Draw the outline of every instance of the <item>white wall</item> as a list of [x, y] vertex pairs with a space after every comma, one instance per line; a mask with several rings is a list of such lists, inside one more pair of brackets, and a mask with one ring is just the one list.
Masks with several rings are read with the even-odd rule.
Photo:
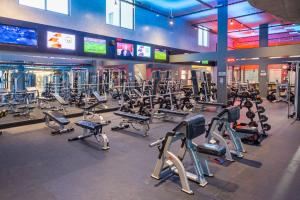
[[[71, 0], [71, 15], [69, 16], [24, 6], [18, 4], [18, 0], [0, 0], [0, 16], [10, 18], [44, 24], [72, 29], [87, 32], [103, 35], [133, 40], [182, 49], [202, 52], [207, 51], [215, 51], [215, 44], [208, 48], [202, 48], [197, 45], [197, 31], [181, 19], [176, 19], [173, 27], [169, 26], [167, 18], [160, 16], [158, 17], [153, 13], [136, 7], [136, 26], [135, 30], [132, 30], [121, 28], [106, 24], [105, 13], [105, 0]], [[212, 39], [210, 44], [214, 43]]]

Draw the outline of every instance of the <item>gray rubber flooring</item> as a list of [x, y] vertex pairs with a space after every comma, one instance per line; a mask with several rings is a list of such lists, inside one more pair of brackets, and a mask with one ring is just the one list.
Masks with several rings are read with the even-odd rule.
[[[209, 164], [216, 177], [207, 178], [209, 184], [203, 188], [194, 183], [190, 183], [195, 195], [188, 195], [180, 191], [179, 179], [175, 175], [160, 181], [155, 180], [150, 177], [158, 154], [157, 149], [148, 147], [149, 143], [164, 135], [167, 131], [172, 129], [176, 124], [172, 123], [158, 122], [151, 125], [150, 137], [145, 138], [129, 131], [117, 132], [110, 132], [110, 125], [104, 128], [110, 140], [111, 149], [107, 151], [102, 151], [99, 145], [91, 138], [84, 142], [67, 142], [67, 139], [81, 133], [81, 128], [75, 127], [75, 133], [55, 136], [50, 135], [50, 130], [42, 124], [6, 129], [0, 139], [0, 200], [133, 200], [160, 200], [164, 199], [169, 200], [195, 199], [208, 200], [234, 199], [239, 200], [264, 200], [268, 199], [281, 200], [300, 200], [300, 121], [292, 124], [293, 120], [286, 118], [287, 109], [285, 104], [278, 103], [267, 106], [269, 119], [272, 126], [269, 137], [263, 142], [261, 147], [251, 146], [245, 146], [248, 151], [244, 159], [240, 159], [233, 163], [224, 166], [214, 163]], [[118, 122], [120, 118], [115, 116], [111, 113], [106, 113], [102, 115], [113, 124]], [[209, 118], [216, 113], [202, 113]], [[204, 138], [196, 140], [200, 143]], [[187, 160], [187, 166], [191, 162]]]

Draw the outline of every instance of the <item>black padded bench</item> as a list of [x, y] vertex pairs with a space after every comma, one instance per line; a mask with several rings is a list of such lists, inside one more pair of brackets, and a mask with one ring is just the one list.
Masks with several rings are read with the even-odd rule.
[[150, 120], [150, 117], [139, 115], [126, 112], [119, 111], [115, 111], [117, 112], [114, 112], [114, 114], [122, 117], [141, 121], [146, 121]]
[[110, 129], [114, 131], [129, 128], [130, 124], [134, 129], [139, 130], [132, 124], [136, 124], [141, 125], [144, 131], [144, 136], [148, 136], [148, 132], [150, 128], [149, 126], [150, 120], [151, 118], [149, 117], [136, 114], [125, 112], [119, 111], [115, 111], [114, 114], [123, 118], [126, 118], [121, 122], [120, 122], [119, 126], [115, 126]]
[[219, 157], [224, 156], [226, 152], [226, 148], [225, 148], [222, 146], [220, 146], [218, 145], [205, 143], [197, 146], [197, 150], [200, 154], [201, 153], [205, 154]]
[[243, 126], [239, 125], [234, 128], [236, 132], [239, 132], [251, 135], [258, 134], [258, 129], [255, 127]]
[[109, 145], [109, 141], [105, 133], [102, 132], [103, 124], [85, 120], [82, 120], [75, 123], [75, 124], [80, 127], [83, 128], [83, 134], [79, 136], [72, 138], [68, 139], [68, 141], [72, 141], [83, 140], [86, 138], [93, 136], [96, 138], [97, 142], [101, 143], [102, 141], [102, 148], [103, 150], [107, 150], [110, 148]]
[[165, 109], [159, 109], [158, 112], [159, 113], [171, 114], [172, 115], [179, 116], [183, 117], [188, 115], [190, 113], [186, 112], [173, 110]]
[[196, 103], [200, 105], [209, 106], [219, 107], [224, 108], [226, 107], [226, 104], [219, 103], [209, 102], [197, 101]]
[[70, 132], [74, 130], [73, 128], [66, 128], [64, 127], [70, 123], [70, 122], [65, 116], [58, 112], [54, 111], [44, 111], [45, 119], [45, 124], [49, 127], [55, 130], [50, 133], [55, 134], [59, 134], [66, 133]]

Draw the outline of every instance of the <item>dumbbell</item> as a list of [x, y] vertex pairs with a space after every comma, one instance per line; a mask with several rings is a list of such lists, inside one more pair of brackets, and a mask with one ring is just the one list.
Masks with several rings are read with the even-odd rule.
[[258, 96], [257, 95], [255, 102], [256, 100], [256, 104], [262, 104], [263, 102], [262, 98]]
[[257, 112], [260, 113], [260, 114], [265, 112], [266, 111], [264, 107], [262, 106], [257, 106]]
[[246, 108], [251, 109], [253, 107], [253, 103], [251, 101], [247, 100], [244, 104], [244, 108], [245, 106]]
[[263, 124], [262, 127], [264, 131], [269, 131], [271, 129], [271, 125], [269, 124]]
[[251, 127], [258, 127], [258, 125], [256, 121], [251, 121], [248, 125]]
[[260, 115], [260, 122], [262, 122], [263, 123], [268, 121], [268, 117], [265, 115]]
[[6, 110], [2, 110], [4, 111], [0, 111], [0, 118], [1, 118], [5, 117], [8, 113], [8, 111]]
[[255, 117], [255, 113], [249, 110], [249, 111], [246, 112], [246, 114], [247, 118], [252, 119], [256, 118]]

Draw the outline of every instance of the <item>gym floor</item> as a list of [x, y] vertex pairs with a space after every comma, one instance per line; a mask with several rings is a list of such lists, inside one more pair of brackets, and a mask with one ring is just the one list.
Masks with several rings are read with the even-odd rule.
[[[244, 159], [237, 159], [237, 161], [223, 166], [216, 163], [210, 163], [211, 169], [215, 173], [215, 177], [207, 179], [209, 183], [205, 188], [199, 187], [196, 183], [190, 182], [195, 195], [189, 195], [181, 192], [178, 176], [168, 176], [162, 181], [153, 180], [150, 176], [155, 164], [158, 153], [157, 148], [149, 148], [148, 144], [157, 139], [173, 128], [176, 124], [163, 122], [152, 124], [149, 137], [145, 138], [136, 134], [127, 131], [117, 132], [110, 132], [110, 125], [104, 129], [108, 134], [112, 148], [106, 152], [102, 151], [99, 145], [94, 142], [94, 137], [84, 142], [67, 142], [67, 138], [81, 134], [81, 128], [75, 127], [75, 133], [54, 136], [50, 136], [50, 130], [42, 124], [6, 129], [0, 139], [0, 200], [93, 200], [97, 199], [106, 200], [127, 200], [186, 199], [219, 200], [229, 199], [258, 200], [267, 199], [280, 200], [285, 199], [294, 200], [299, 199], [300, 178], [300, 122], [294, 122], [286, 117], [287, 110], [285, 103], [267, 104], [266, 107], [272, 129], [268, 138], [262, 142], [262, 147], [244, 145], [248, 151]], [[120, 118], [110, 113], [102, 114], [106, 120], [111, 120], [114, 125]], [[203, 113], [208, 119], [216, 113]], [[72, 123], [80, 118], [73, 118]], [[190, 160], [185, 161], [190, 167]], [[196, 141], [202, 142], [203, 138]]]

